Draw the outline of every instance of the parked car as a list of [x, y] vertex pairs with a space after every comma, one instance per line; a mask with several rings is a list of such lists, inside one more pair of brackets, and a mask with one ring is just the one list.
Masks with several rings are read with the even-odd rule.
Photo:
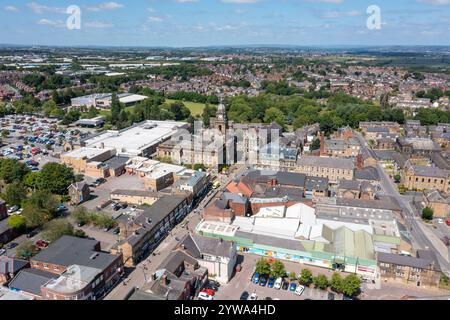
[[283, 278], [279, 278], [277, 279], [276, 280], [274, 286], [274, 287], [276, 290], [280, 290], [282, 288], [283, 282]]
[[264, 287], [266, 286], [268, 281], [268, 277], [266, 275], [262, 275], [260, 278], [259, 283], [260, 286]]
[[268, 288], [272, 288], [274, 287], [275, 279], [272, 277], [271, 276], [268, 280], [267, 286]]
[[330, 292], [329, 292], [327, 296], [327, 300], [335, 300], [335, 294]]
[[217, 291], [219, 290], [220, 284], [218, 282], [211, 280], [210, 280], [206, 283], [205, 288], [213, 289], [211, 290]]
[[34, 231], [30, 231], [27, 235], [27, 238], [31, 238], [38, 234], [38, 231], [36, 230], [32, 230]]
[[8, 213], [11, 214], [19, 210], [19, 206], [16, 205], [8, 209]]
[[258, 300], [258, 297], [256, 293], [252, 293], [249, 299], [250, 301], [254, 301]]
[[252, 282], [255, 284], [259, 284], [260, 279], [260, 275], [259, 273], [255, 273], [253, 276], [253, 278]]
[[439, 224], [443, 224], [444, 223], [443, 219], [439, 219], [441, 218], [437, 219], [437, 223]]
[[49, 243], [43, 240], [37, 240], [39, 241], [35, 241], [37, 242], [35, 243], [38, 248], [40, 249], [44, 249], [48, 247], [49, 245]]
[[248, 300], [250, 295], [249, 294], [247, 291], [245, 291], [241, 294], [240, 299], [241, 300]]
[[207, 288], [205, 288], [200, 291], [203, 292], [209, 295], [210, 296], [215, 296], [215, 291], [213, 289]]
[[448, 226], [450, 226], [450, 220], [446, 220], [447, 227]]
[[300, 296], [304, 293], [305, 289], [305, 287], [301, 285], [300, 285], [296, 288], [295, 293], [296, 295]]
[[200, 292], [198, 296], [199, 301], [200, 300], [203, 300], [210, 301], [214, 299], [213, 297], [204, 292]]
[[289, 288], [289, 282], [285, 281], [284, 281], [282, 285], [282, 290], [283, 290], [287, 291]]
[[6, 246], [6, 250], [7, 249], [9, 250], [14, 248], [18, 246], [18, 244], [14, 242], [10, 243]]
[[297, 284], [295, 282], [291, 282], [289, 286], [289, 291], [294, 292], [295, 292], [297, 288]]

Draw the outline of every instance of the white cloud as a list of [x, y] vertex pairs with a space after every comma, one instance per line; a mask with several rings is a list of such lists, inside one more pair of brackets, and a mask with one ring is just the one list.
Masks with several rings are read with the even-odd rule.
[[223, 3], [241, 4], [251, 4], [259, 2], [261, 0], [222, 0]]
[[33, 11], [33, 12], [38, 14], [42, 14], [46, 12], [55, 13], [60, 13], [65, 14], [66, 12], [66, 8], [56, 7], [51, 7], [44, 5], [42, 5], [36, 2], [32, 2], [27, 4], [27, 7]]
[[438, 5], [436, 6], [443, 5], [450, 5], [450, 0], [418, 0], [418, 2], [423, 3], [434, 5]]
[[52, 26], [50, 27], [64, 28], [65, 26], [64, 22], [61, 20], [51, 20], [47, 19], [43, 18], [45, 19], [41, 19], [35, 23], [39, 24], [38, 25]]
[[89, 21], [84, 23], [83, 22], [83, 26], [87, 27], [88, 28], [97, 28], [101, 29], [106, 28], [110, 28], [114, 27], [114, 25], [110, 23], [99, 21]]
[[362, 14], [361, 12], [354, 10], [352, 11], [329, 11], [321, 12], [320, 15], [322, 18], [331, 19], [345, 17], [352, 17], [361, 16]]
[[161, 22], [164, 20], [160, 17], [156, 16], [150, 16], [148, 19], [149, 22]]
[[124, 5], [116, 2], [104, 2], [106, 3], [101, 3], [97, 5], [93, 6], [86, 6], [86, 8], [88, 11], [92, 11], [96, 12], [101, 11], [108, 11], [120, 9], [124, 7]]
[[10, 5], [8, 5], [4, 7], [5, 12], [6, 11], [13, 12], [20, 12], [20, 11], [17, 7]]
[[336, 4], [340, 4], [344, 2], [344, 0], [306, 0], [307, 2], [318, 3], [327, 3]]

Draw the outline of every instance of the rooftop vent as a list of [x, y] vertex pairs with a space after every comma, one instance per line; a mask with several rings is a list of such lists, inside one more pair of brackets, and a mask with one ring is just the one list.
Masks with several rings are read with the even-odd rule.
[[94, 260], [98, 257], [99, 253], [95, 253], [90, 256], [90, 260]]

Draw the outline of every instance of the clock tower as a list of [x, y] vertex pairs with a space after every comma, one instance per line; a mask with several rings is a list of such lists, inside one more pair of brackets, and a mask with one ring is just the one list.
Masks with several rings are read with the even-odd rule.
[[228, 123], [226, 109], [225, 105], [221, 103], [218, 107], [217, 114], [216, 112], [216, 117], [214, 123], [214, 128], [216, 129], [223, 134], [225, 134], [227, 129]]

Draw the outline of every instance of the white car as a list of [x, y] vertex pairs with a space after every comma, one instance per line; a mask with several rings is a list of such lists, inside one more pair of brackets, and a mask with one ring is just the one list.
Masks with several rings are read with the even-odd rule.
[[254, 301], [258, 300], [258, 297], [256, 293], [252, 293], [252, 294], [249, 298], [249, 300]]
[[283, 279], [282, 278], [278, 278], [275, 282], [274, 287], [276, 290], [280, 290], [282, 286], [283, 282]]
[[209, 295], [205, 292], [201, 292], [200, 294], [199, 292], [198, 298], [199, 300], [203, 300], [210, 301], [214, 299], [213, 297]]
[[437, 222], [439, 224], [443, 224], [444, 223], [443, 219], [438, 219]]
[[295, 294], [299, 296], [301, 296], [304, 292], [305, 291], [305, 287], [301, 285], [299, 285], [295, 291]]

